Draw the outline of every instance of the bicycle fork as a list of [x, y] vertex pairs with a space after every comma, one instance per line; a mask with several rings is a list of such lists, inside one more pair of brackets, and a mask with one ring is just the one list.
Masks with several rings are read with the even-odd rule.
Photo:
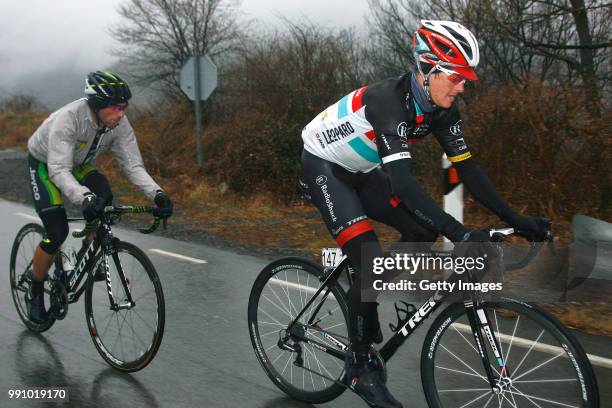
[[[475, 304], [473, 300], [466, 300], [464, 303], [472, 331], [486, 374], [488, 380], [492, 390], [495, 394], [499, 394], [509, 390], [511, 386], [511, 377], [498, 340], [493, 330], [487, 313], [483, 306], [478, 302]], [[495, 358], [495, 361], [499, 368], [499, 377], [496, 376], [494, 369], [486, 349], [487, 343]]]
[[117, 303], [115, 300], [112, 289], [109, 259], [109, 254], [105, 253], [103, 265], [106, 278], [106, 286], [111, 310], [116, 311], [133, 308], [136, 305], [132, 298], [129, 286], [130, 282], [126, 277], [118, 255], [117, 251], [112, 251], [111, 256], [117, 269], [117, 273], [124, 288], [125, 298], [123, 302]]

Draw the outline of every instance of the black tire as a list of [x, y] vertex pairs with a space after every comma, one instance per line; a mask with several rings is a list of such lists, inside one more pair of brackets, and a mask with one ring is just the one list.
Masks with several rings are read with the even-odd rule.
[[[280, 349], [277, 344], [279, 337], [277, 333], [288, 326], [290, 322], [305, 305], [310, 297], [321, 284], [319, 277], [324, 273], [321, 266], [308, 260], [300, 258], [283, 258], [266, 266], [258, 276], [251, 290], [248, 307], [248, 320], [250, 337], [255, 354], [266, 373], [275, 385], [292, 398], [310, 403], [324, 403], [337, 397], [347, 388], [321, 376], [312, 373], [294, 364], [297, 353]], [[322, 323], [318, 326], [348, 345], [348, 312], [346, 296], [341, 286], [336, 282], [331, 288], [331, 292], [317, 315], [323, 317]], [[315, 371], [321, 372], [337, 381], [344, 381], [344, 361], [330, 355], [305, 343], [292, 340], [294, 344], [299, 343], [303, 350], [304, 365]], [[318, 335], [317, 340], [332, 348], [333, 344]], [[305, 324], [309, 316], [307, 312], [300, 320]]]
[[[31, 262], [36, 248], [44, 236], [45, 230], [41, 225], [34, 223], [29, 223], [22, 227], [17, 234], [12, 247], [10, 261], [10, 284], [13, 301], [18, 314], [20, 318], [27, 328], [35, 332], [43, 332], [49, 329], [54, 323], [55, 319], [51, 316], [45, 323], [39, 324], [34, 322], [29, 319], [25, 302], [25, 297], [31, 285]], [[48, 307], [50, 304], [49, 294], [50, 292], [48, 280], [45, 280], [45, 303]]]
[[[158, 351], [163, 337], [165, 322], [165, 308], [164, 297], [160, 280], [153, 265], [144, 252], [134, 245], [123, 241], [116, 241], [115, 247], [125, 274], [135, 307], [114, 311], [110, 307], [106, 281], [95, 282], [90, 275], [85, 294], [85, 312], [90, 334], [97, 350], [104, 360], [115, 369], [125, 372], [134, 372], [142, 369], [150, 363]], [[108, 257], [112, 291], [115, 302], [120, 303], [126, 300], [124, 288], [120, 281], [114, 259]], [[104, 268], [103, 251], [100, 251], [94, 260], [92, 274], [99, 268]], [[124, 330], [130, 337], [124, 340], [122, 336]], [[131, 347], [125, 344], [125, 342], [131, 342]], [[143, 317], [146, 311], [147, 319]]]
[[[592, 367], [583, 349], [573, 335], [551, 314], [538, 306], [507, 299], [496, 302], [485, 302], [484, 306], [491, 321], [492, 330], [498, 339], [512, 383], [506, 392], [498, 395], [492, 392], [462, 303], [453, 304], [440, 313], [432, 325], [426, 337], [421, 356], [421, 377], [426, 398], [430, 407], [491, 406], [499, 407], [522, 406], [528, 407], [539, 406], [543, 407], [574, 406], [586, 408], [599, 408], [598, 388]], [[485, 347], [496, 377], [499, 378], [499, 367], [485, 337]]]

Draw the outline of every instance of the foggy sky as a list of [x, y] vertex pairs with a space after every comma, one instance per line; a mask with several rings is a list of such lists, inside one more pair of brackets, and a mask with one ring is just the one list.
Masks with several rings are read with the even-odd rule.
[[[112, 66], [116, 61], [110, 51], [118, 45], [109, 34], [109, 26], [120, 21], [120, 17], [114, 8], [124, 0], [0, 0], [0, 65], [2, 69], [0, 77], [0, 99], [8, 95], [19, 93], [35, 95], [50, 108], [55, 108], [81, 96], [84, 85], [84, 76], [87, 72]], [[368, 0], [243, 0], [241, 8], [247, 18], [252, 19], [262, 27], [281, 26], [279, 16], [284, 16], [296, 22], [304, 18], [328, 27], [364, 26]]]

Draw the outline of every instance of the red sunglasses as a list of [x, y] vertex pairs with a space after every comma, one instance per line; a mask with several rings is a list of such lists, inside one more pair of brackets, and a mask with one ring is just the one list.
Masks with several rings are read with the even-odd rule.
[[465, 78], [459, 74], [455, 73], [451, 74], [446, 77], [455, 85], [457, 85], [466, 81], [466, 78]]
[[466, 81], [466, 78], [459, 74], [451, 70], [445, 68], [441, 66], [437, 66], [437, 69], [446, 75], [449, 81], [450, 81], [455, 85], [461, 84], [461, 83]]

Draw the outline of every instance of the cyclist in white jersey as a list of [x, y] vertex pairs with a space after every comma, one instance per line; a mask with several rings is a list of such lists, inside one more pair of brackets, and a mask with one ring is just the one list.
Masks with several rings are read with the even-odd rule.
[[[469, 230], [451, 216], [440, 209], [434, 200], [424, 192], [411, 172], [412, 159], [410, 146], [430, 133], [434, 135], [457, 170], [462, 181], [477, 200], [513, 227], [533, 232], [535, 238], [544, 239], [548, 230], [548, 223], [543, 219], [519, 215], [501, 198], [473, 158], [462, 132], [460, 115], [454, 104], [455, 98], [463, 92], [466, 80], [478, 80], [474, 69], [480, 60], [477, 41], [469, 30], [456, 22], [423, 20], [413, 37], [416, 72], [384, 80], [358, 89], [348, 94], [319, 114], [302, 131], [304, 145], [300, 186], [305, 196], [317, 206], [330, 232], [359, 274], [370, 277], [372, 264], [361, 260], [362, 244], [379, 242], [368, 219], [374, 219], [396, 228], [405, 242], [433, 242], [440, 233], [454, 242], [471, 242], [468, 256], [478, 256], [489, 250], [489, 236], [483, 231]], [[402, 407], [387, 389], [376, 360], [371, 358], [371, 343], [382, 341], [376, 302], [361, 302], [361, 279], [357, 278], [349, 293], [349, 329], [352, 357], [347, 363], [347, 384], [372, 407]], [[380, 245], [375, 245], [377, 253], [371, 257], [382, 256]]]

